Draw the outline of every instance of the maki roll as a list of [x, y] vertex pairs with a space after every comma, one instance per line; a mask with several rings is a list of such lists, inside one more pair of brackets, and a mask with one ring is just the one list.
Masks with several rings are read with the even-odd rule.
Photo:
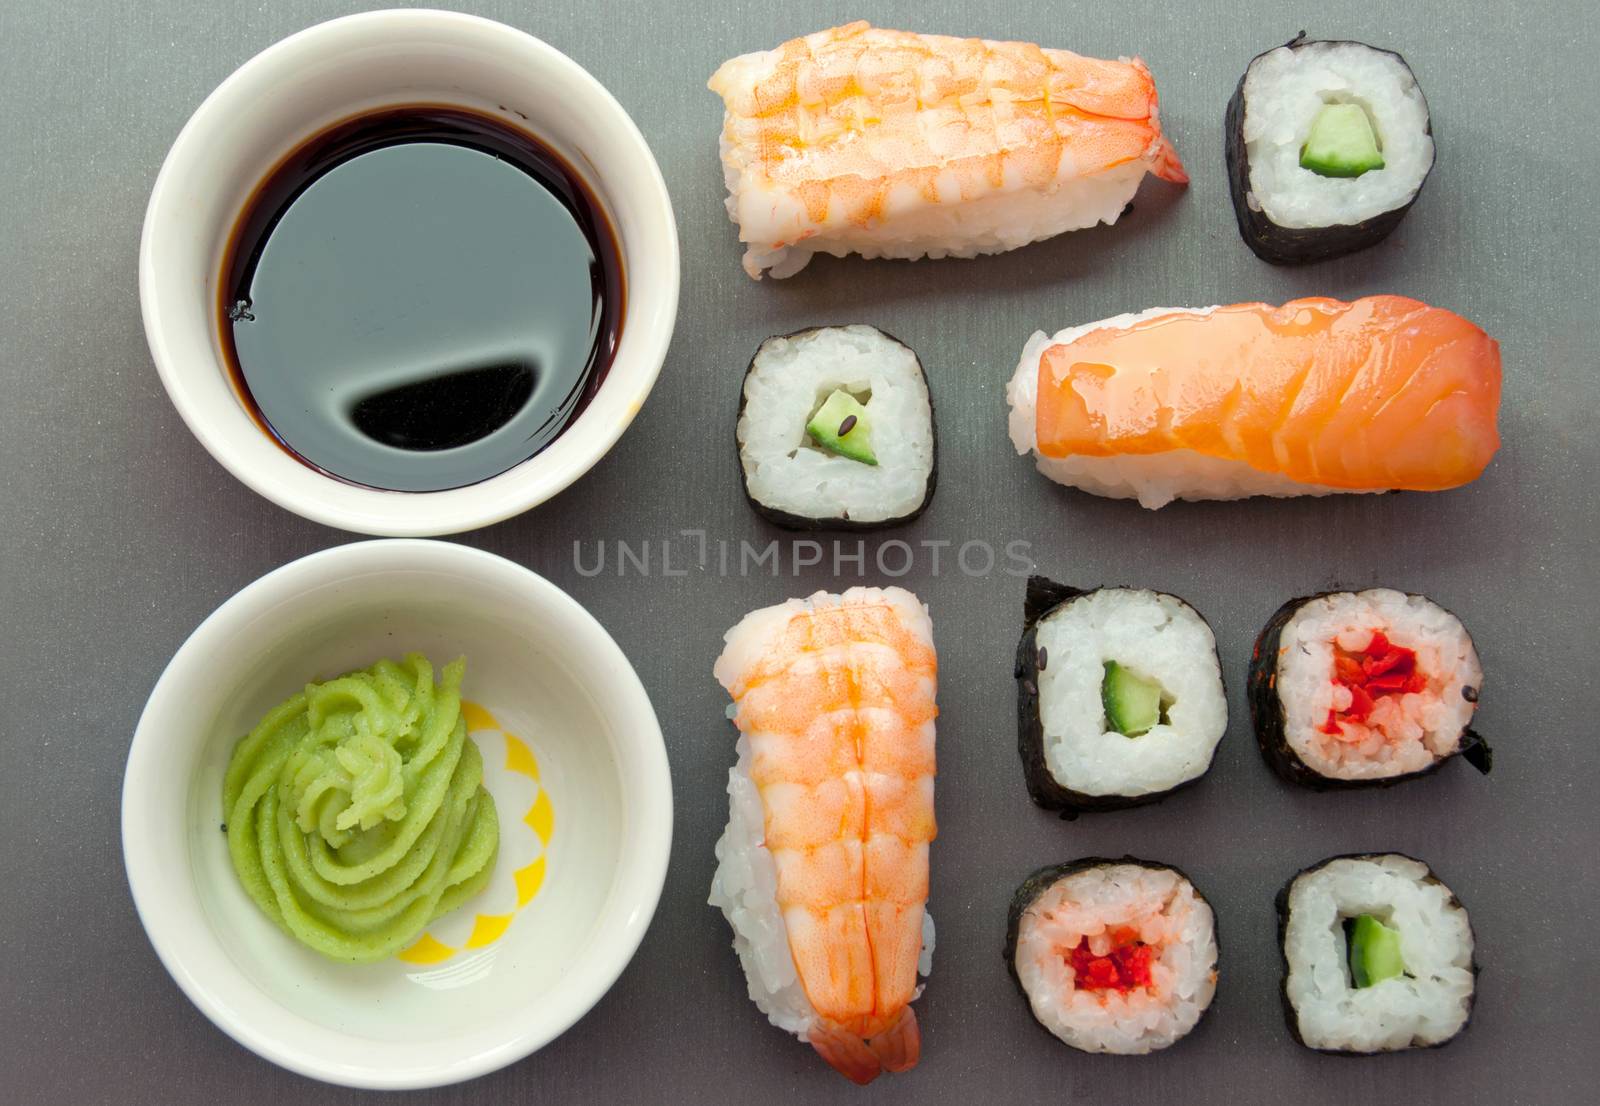
[[1227, 708], [1215, 640], [1207, 623], [1192, 607], [1173, 595], [1142, 589], [1108, 588], [1083, 591], [1034, 576], [1028, 582], [1024, 629], [1017, 656], [1019, 748], [1029, 793], [1035, 803], [1070, 818], [1082, 812], [1118, 809], [1156, 800], [1204, 775], [1227, 725]]
[[909, 522], [922, 512], [931, 500], [936, 481], [935, 434], [931, 399], [921, 363], [911, 348], [872, 326], [854, 325], [810, 329], [766, 339], [753, 356], [744, 379], [736, 433], [744, 490], [754, 509], [774, 524], [794, 529], [864, 530]]
[[1203, 896], [1178, 869], [1128, 857], [1122, 860], [1091, 858], [1037, 870], [1017, 889], [1010, 908], [1005, 956], [1010, 971], [1039, 1023], [1062, 1042], [1086, 1052], [1138, 1055], [1164, 1049], [1189, 1033], [1208, 1009], [1216, 990], [1218, 953], [1213, 912]]
[[1276, 264], [1300, 264], [1336, 257], [1376, 244], [1394, 230], [1416, 199], [1434, 163], [1435, 151], [1427, 103], [1412, 71], [1400, 54], [1349, 41], [1308, 41], [1302, 36], [1254, 58], [1227, 105], [1225, 150], [1232, 200], [1241, 235], [1258, 257]]
[[1255, 641], [1247, 692], [1257, 742], [1267, 762], [1286, 780], [1319, 789], [1385, 785], [1426, 774], [1457, 753], [1484, 774], [1491, 769], [1490, 747], [1469, 726], [1478, 702], [1483, 673], [1470, 634], [1453, 614], [1422, 596], [1382, 588], [1356, 592], [1333, 592], [1292, 600], [1278, 610]]
[[1365, 854], [1331, 858], [1300, 873], [1285, 886], [1277, 899], [1284, 970], [1283, 997], [1286, 1021], [1295, 1040], [1313, 1050], [1349, 1054], [1369, 1054], [1443, 1045], [1456, 1037], [1469, 1021], [1475, 988], [1474, 938], [1467, 910], [1423, 862], [1400, 854]]

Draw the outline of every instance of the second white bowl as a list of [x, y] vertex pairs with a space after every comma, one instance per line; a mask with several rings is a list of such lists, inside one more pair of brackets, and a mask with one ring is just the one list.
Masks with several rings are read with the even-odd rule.
[[[440, 541], [378, 541], [337, 547], [303, 558], [256, 580], [217, 609], [179, 649], [150, 696], [130, 750], [123, 791], [122, 832], [128, 878], [141, 919], [163, 963], [197, 1007], [237, 1041], [284, 1067], [330, 1082], [373, 1088], [423, 1087], [469, 1079], [521, 1058], [568, 1028], [602, 996], [632, 957], [651, 919], [665, 878], [671, 835], [671, 791], [664, 743], [647, 695], [621, 651], [601, 626], [565, 593], [525, 568], [490, 554]], [[439, 665], [464, 654], [469, 728], [484, 755], [486, 783], [500, 812], [501, 847], [492, 884], [394, 960], [360, 966], [330, 962], [284, 935], [248, 898], [233, 871], [222, 826], [221, 779], [234, 745], [267, 711], [306, 684], [412, 649]]]

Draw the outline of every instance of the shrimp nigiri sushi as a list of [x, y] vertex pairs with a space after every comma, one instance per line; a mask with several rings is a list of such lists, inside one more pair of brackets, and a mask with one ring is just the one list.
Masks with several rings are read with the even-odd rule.
[[730, 819], [716, 850], [718, 862], [709, 901], [727, 916], [752, 999], [774, 1024], [808, 1042], [836, 1069], [857, 1083], [913, 1067], [920, 1057], [920, 1030], [910, 1005], [931, 967], [934, 928], [926, 910], [929, 843], [936, 834], [934, 811], [936, 660], [928, 611], [905, 589], [852, 588], [840, 595], [821, 593], [752, 612], [730, 631], [713, 673], [734, 699], [729, 713], [739, 730], [737, 765], [729, 772]]
[[1147, 172], [1181, 185], [1189, 179], [1161, 128], [1154, 80], [1140, 59], [1105, 61], [1029, 44], [921, 34], [876, 28], [859, 21], [724, 62], [708, 83], [726, 105], [721, 144], [730, 215], [747, 247], [743, 265], [751, 277], [793, 275], [817, 252], [912, 259], [997, 253], [1095, 223], [1115, 223]]
[[1478, 478], [1496, 452], [1501, 370], [1498, 344], [1479, 327], [1454, 313], [1399, 296], [1379, 295], [1347, 303], [1325, 298], [1296, 299], [1278, 308], [1257, 302], [1199, 309], [1153, 309], [1029, 339], [1007, 391], [1010, 436], [1019, 454], [1035, 453], [1039, 470], [1053, 480], [1109, 498], [1134, 498], [1152, 510], [1176, 499], [1218, 499], [1454, 488]]

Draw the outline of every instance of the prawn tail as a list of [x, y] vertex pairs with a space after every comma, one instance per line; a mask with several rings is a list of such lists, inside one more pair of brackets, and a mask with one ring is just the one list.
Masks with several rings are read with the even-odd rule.
[[884, 1069], [893, 1073], [904, 1072], [915, 1066], [920, 1058], [921, 1045], [920, 1028], [914, 1012], [910, 1006], [906, 1006], [895, 1023], [883, 1032], [867, 1040], [866, 1045], [878, 1059]]
[[808, 1039], [815, 1051], [836, 1070], [858, 1085], [865, 1085], [873, 1081], [881, 1072], [884, 1066], [878, 1055], [863, 1038], [830, 1021], [819, 1020], [809, 1032]]

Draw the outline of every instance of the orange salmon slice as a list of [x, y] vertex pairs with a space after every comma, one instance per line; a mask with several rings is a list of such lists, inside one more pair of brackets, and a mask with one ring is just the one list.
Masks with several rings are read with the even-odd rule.
[[1250, 303], [1157, 315], [1122, 326], [1104, 326], [1044, 350], [1038, 367], [1037, 446], [1044, 457], [1110, 456], [1190, 450], [1311, 485], [1348, 489], [1441, 490], [1465, 484], [1480, 475], [1498, 448], [1497, 418], [1501, 381], [1499, 345], [1480, 328], [1452, 312], [1400, 296], [1380, 295], [1348, 303], [1326, 298], [1297, 299], [1280, 307]]

